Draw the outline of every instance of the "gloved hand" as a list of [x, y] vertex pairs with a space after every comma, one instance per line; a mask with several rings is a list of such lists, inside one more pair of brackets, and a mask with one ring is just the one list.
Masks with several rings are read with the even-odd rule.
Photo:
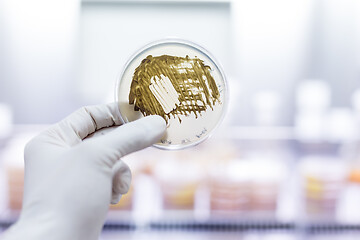
[[158, 141], [162, 136], [166, 128], [166, 122], [159, 116], [151, 116], [117, 127], [121, 124], [116, 104], [85, 107], [80, 109], [68, 117], [31, 140], [25, 148], [25, 179], [23, 208], [19, 221], [11, 227], [5, 235], [6, 240], [14, 239], [41, 240], [68, 240], [77, 239], [85, 240], [98, 239], [105, 219], [109, 204], [118, 202], [122, 194], [127, 193], [131, 179], [131, 173], [127, 165], [119, 159], [123, 156], [149, 146]]

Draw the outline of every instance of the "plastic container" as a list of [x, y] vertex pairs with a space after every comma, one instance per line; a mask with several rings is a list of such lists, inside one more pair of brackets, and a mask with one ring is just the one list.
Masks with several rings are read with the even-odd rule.
[[226, 80], [223, 72], [212, 56], [203, 48], [193, 43], [178, 39], [165, 39], [148, 44], [131, 57], [117, 80], [115, 98], [118, 103], [121, 117], [124, 124], [141, 118], [147, 115], [160, 115], [167, 121], [167, 131], [161, 140], [153, 146], [163, 149], [180, 149], [196, 145], [210, 136], [213, 131], [223, 119], [228, 101]]

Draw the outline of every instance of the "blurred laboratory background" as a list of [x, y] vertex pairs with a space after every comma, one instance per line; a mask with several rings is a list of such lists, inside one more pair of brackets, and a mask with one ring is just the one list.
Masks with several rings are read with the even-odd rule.
[[197, 43], [209, 51], [222, 66], [228, 81], [230, 100], [226, 118], [210, 139], [195, 147], [180, 151], [167, 151], [150, 148], [124, 158], [132, 170], [133, 178], [130, 192], [116, 205], [111, 206], [101, 239], [249, 239], [360, 239], [360, 1], [354, 0], [183, 0], [132, 1], [120, 0], [0, 0], [0, 234], [16, 220], [21, 209], [23, 189], [23, 148], [27, 141], [49, 125], [55, 123], [81, 106], [114, 101], [115, 82], [127, 61], [139, 48], [153, 41], [169, 37], [181, 38]]

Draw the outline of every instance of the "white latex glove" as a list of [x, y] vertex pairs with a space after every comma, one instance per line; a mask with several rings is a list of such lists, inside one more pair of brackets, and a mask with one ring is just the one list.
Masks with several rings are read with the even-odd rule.
[[[131, 173], [127, 165], [120, 160], [122, 156], [149, 146], [158, 141], [162, 136], [166, 128], [166, 122], [159, 116], [151, 116], [117, 127], [111, 127], [121, 125], [116, 104], [83, 107], [62, 121], [53, 126], [30, 141], [25, 148], [25, 179], [23, 208], [19, 221], [11, 227], [5, 235], [3, 239], [52, 240], [69, 240], [76, 239], [87, 240], [98, 239], [107, 213], [110, 202], [117, 203], [122, 194], [127, 193], [131, 179]], [[106, 128], [113, 131], [97, 131]]]

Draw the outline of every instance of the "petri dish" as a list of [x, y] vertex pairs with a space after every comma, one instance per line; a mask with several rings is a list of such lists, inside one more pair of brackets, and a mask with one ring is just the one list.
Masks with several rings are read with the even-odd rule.
[[149, 44], [138, 51], [129, 59], [117, 80], [115, 90], [115, 99], [118, 104], [120, 115], [124, 123], [134, 121], [148, 115], [161, 115], [167, 123], [167, 129], [165, 134], [159, 142], [153, 145], [158, 148], [172, 150], [177, 150], [196, 145], [208, 138], [221, 122], [225, 114], [228, 98], [227, 83], [222, 69], [208, 51], [196, 44], [182, 39], [164, 39]]

